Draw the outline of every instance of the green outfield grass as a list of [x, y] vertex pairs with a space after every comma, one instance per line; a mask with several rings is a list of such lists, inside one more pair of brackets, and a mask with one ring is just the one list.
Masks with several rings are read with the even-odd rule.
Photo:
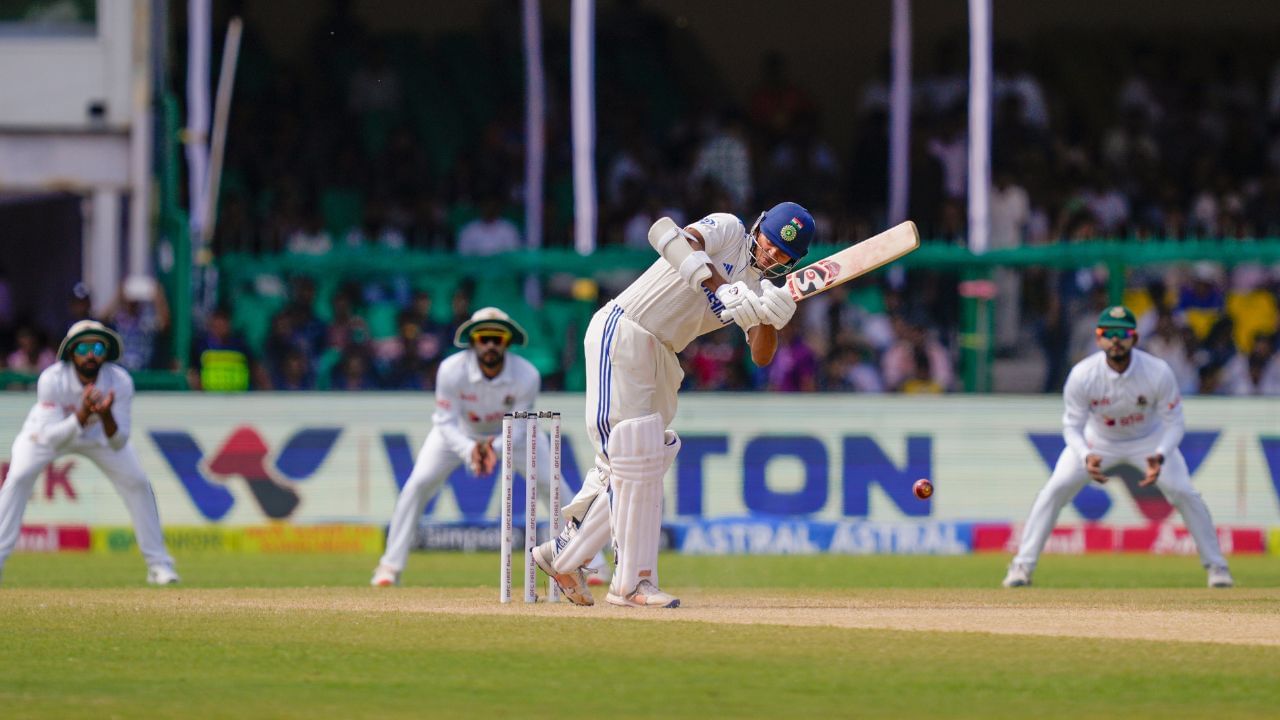
[[[755, 597], [775, 608], [829, 606], [936, 618], [994, 609], [1013, 619], [1052, 607], [1085, 617], [1135, 610], [1149, 623], [1185, 611], [1257, 626], [1272, 634], [1280, 619], [1280, 558], [1237, 558], [1233, 564], [1240, 589], [1210, 592], [1194, 559], [1138, 556], [1048, 557], [1032, 589], [1011, 592], [998, 588], [1005, 557], [663, 557], [663, 584], [687, 593], [687, 608], [662, 612], [663, 622], [641, 622], [632, 610], [496, 605], [497, 558], [489, 554], [413, 555], [403, 588], [387, 590], [366, 587], [375, 557], [191, 555], [180, 557], [181, 588], [146, 588], [138, 556], [16, 555], [6, 567], [0, 600], [0, 717], [282, 718], [571, 716], [606, 717], [1275, 717], [1280, 707], [1280, 645], [1130, 640], [971, 632], [914, 631], [749, 623]], [[741, 610], [733, 623], [707, 621], [695, 612], [729, 603]]]

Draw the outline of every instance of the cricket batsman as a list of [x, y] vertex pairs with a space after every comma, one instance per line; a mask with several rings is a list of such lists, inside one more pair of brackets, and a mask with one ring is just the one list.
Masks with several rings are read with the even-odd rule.
[[131, 421], [134, 386], [128, 371], [115, 363], [123, 351], [119, 335], [95, 320], [82, 320], [72, 325], [57, 352], [58, 361], [43, 371], [37, 381], [37, 404], [32, 408], [12, 446], [9, 471], [0, 490], [0, 570], [20, 537], [21, 521], [36, 478], [49, 463], [66, 454], [77, 454], [92, 460], [112, 482], [131, 515], [139, 547], [148, 567], [147, 582], [166, 586], [180, 581], [166, 548], [153, 490], [130, 442]]
[[1138, 341], [1134, 314], [1122, 305], [1104, 309], [1097, 322], [1096, 343], [1102, 351], [1085, 358], [1071, 370], [1065, 386], [1064, 436], [1066, 443], [1048, 482], [1036, 498], [1024, 528], [1018, 552], [1009, 567], [1003, 583], [1004, 587], [1030, 586], [1033, 571], [1061, 510], [1090, 480], [1107, 483], [1105, 471], [1123, 463], [1146, 469], [1140, 486], [1156, 485], [1181, 515], [1195, 542], [1211, 588], [1228, 588], [1235, 584], [1220, 549], [1212, 518], [1200, 494], [1191, 485], [1188, 467], [1178, 447], [1185, 431], [1181, 399], [1174, 373], [1166, 362], [1135, 347]]
[[797, 305], [787, 290], [763, 279], [785, 276], [806, 253], [816, 230], [812, 214], [796, 203], [786, 201], [761, 214], [749, 230], [734, 214], [714, 213], [683, 229], [666, 217], [653, 224], [648, 239], [660, 256], [637, 280], [595, 314], [585, 334], [587, 431], [596, 451], [594, 466], [586, 475], [582, 489], [565, 508], [566, 527], [560, 536], [533, 548], [533, 561], [558, 584], [567, 598], [579, 605], [594, 604], [582, 571], [597, 549], [607, 543], [612, 528], [616, 566], [606, 598], [611, 605], [676, 608], [680, 600], [659, 587], [657, 564], [663, 509], [663, 478], [681, 446], [677, 434], [668, 428], [676, 414], [676, 396], [683, 374], [676, 355], [695, 338], [734, 322], [745, 332], [754, 363], [763, 366], [772, 361], [777, 345], [777, 330], [790, 322]]

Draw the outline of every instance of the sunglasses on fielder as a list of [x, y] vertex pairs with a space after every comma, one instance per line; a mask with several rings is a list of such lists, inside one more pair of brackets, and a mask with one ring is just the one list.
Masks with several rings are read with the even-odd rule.
[[1096, 329], [1096, 335], [1100, 338], [1116, 340], [1129, 339], [1136, 337], [1137, 331], [1132, 328], [1110, 328], [1100, 327]]
[[75, 345], [73, 349], [75, 355], [82, 357], [93, 355], [99, 357], [105, 356], [106, 350], [106, 346], [104, 342], [100, 341], [94, 341], [92, 342], [80, 342]]
[[475, 333], [471, 335], [472, 342], [478, 346], [491, 345], [505, 346], [511, 337], [511, 333], [501, 333], [490, 331]]

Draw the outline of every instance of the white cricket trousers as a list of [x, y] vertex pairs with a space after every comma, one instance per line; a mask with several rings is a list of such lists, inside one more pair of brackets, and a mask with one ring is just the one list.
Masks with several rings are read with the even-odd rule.
[[132, 519], [138, 546], [148, 566], [172, 566], [173, 561], [166, 549], [154, 493], [130, 442], [118, 451], [103, 445], [74, 445], [62, 452], [20, 434], [13, 444], [8, 475], [0, 491], [0, 568], [12, 552], [19, 538], [23, 515], [38, 475], [51, 462], [64, 455], [75, 454], [88, 458], [108, 477], [123, 500]]
[[[1038, 494], [1024, 528], [1018, 552], [1013, 562], [1034, 568], [1061, 510], [1091, 479], [1084, 466], [1084, 459], [1068, 446], [1063, 451], [1047, 484]], [[1226, 566], [1210, 514], [1199, 492], [1193, 488], [1184, 456], [1176, 449], [1167, 454], [1156, 485], [1180, 514], [1195, 542], [1203, 567]], [[1128, 464], [1145, 471], [1147, 457], [1155, 453], [1155, 446], [1110, 448], [1099, 445], [1091, 451], [1101, 456], [1104, 472], [1120, 464]]]
[[677, 393], [684, 376], [676, 354], [645, 329], [626, 317], [621, 307], [611, 302], [596, 312], [589, 325], [584, 340], [584, 354], [586, 366], [586, 430], [595, 450], [595, 466], [587, 472], [581, 489], [564, 510], [565, 517], [580, 521], [593, 501], [605, 489], [609, 468], [606, 449], [610, 431], [620, 421], [642, 417], [656, 412], [660, 414], [664, 427], [669, 427], [677, 411]]
[[[464, 462], [446, 443], [442, 433], [433, 428], [429, 433], [418, 454], [409, 478], [399, 494], [388, 531], [386, 549], [379, 563], [400, 572], [404, 569], [418, 523], [428, 502], [437, 494], [448, 477]], [[539, 507], [549, 502], [549, 492], [552, 470], [549, 434], [539, 431], [538, 479]], [[525, 470], [526, 450], [524, 443], [519, 443], [519, 447], [513, 447], [514, 470], [523, 475]], [[568, 486], [562, 479], [562, 497], [567, 496]], [[502, 460], [499, 449], [499, 468]]]

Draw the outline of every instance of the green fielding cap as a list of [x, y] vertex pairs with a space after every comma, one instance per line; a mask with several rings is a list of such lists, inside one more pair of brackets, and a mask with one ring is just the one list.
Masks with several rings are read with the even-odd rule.
[[1101, 328], [1119, 328], [1136, 329], [1136, 320], [1132, 312], [1126, 307], [1117, 305], [1106, 308], [1100, 315], [1098, 319], [1097, 326]]

